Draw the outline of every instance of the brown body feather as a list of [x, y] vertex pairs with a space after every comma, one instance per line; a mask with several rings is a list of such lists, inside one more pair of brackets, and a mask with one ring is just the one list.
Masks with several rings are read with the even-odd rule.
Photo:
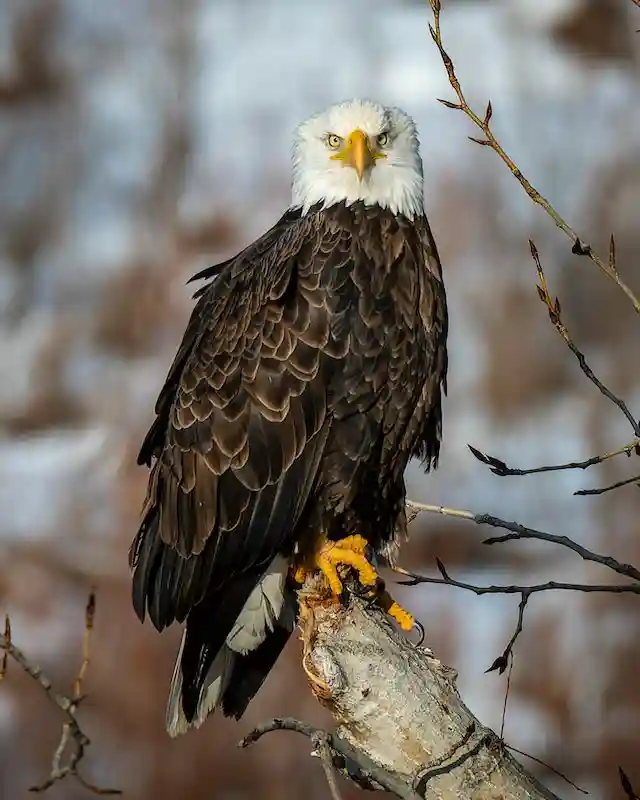
[[[142, 619], [147, 609], [156, 628], [187, 619], [187, 636], [182, 659], [182, 701], [187, 720], [193, 717], [204, 677], [250, 594], [276, 555], [311, 550], [324, 530], [334, 539], [357, 532], [381, 552], [405, 528], [403, 474], [411, 455], [422, 459], [427, 469], [437, 463], [441, 433], [441, 394], [446, 388], [447, 354], [447, 308], [439, 258], [426, 218], [407, 219], [375, 206], [339, 204], [303, 215], [291, 210], [268, 232], [238, 256], [198, 277], [217, 277], [197, 293], [198, 300], [156, 406], [157, 417], [142, 446], [139, 462], [152, 466], [142, 523], [131, 549], [134, 607]], [[267, 639], [243, 667], [237, 666], [237, 680], [252, 687], [243, 694], [231, 678], [225, 711], [240, 716], [287, 640], [280, 629], [277, 647]], [[262, 666], [256, 658], [261, 649], [268, 654]]]

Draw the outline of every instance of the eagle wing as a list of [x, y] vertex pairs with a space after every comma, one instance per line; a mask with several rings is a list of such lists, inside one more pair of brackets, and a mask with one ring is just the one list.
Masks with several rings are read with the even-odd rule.
[[312, 217], [282, 221], [264, 236], [228, 264], [200, 296], [156, 406], [157, 417], [142, 446], [139, 461], [153, 463], [141, 526], [130, 550], [130, 565], [134, 569], [133, 603], [141, 620], [147, 611], [158, 630], [186, 616], [206, 595], [230, 583], [247, 585], [246, 591], [232, 592], [237, 608], [229, 608], [220, 632], [222, 642], [256, 581], [237, 579], [261, 574], [278, 552], [293, 544], [291, 537], [313, 485], [328, 427], [325, 381], [321, 374], [321, 355], [330, 337], [328, 313], [318, 274], [335, 251]]

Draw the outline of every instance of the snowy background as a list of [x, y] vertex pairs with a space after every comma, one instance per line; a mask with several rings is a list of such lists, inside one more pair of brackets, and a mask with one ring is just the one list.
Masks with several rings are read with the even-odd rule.
[[[450, 374], [441, 469], [428, 478], [412, 467], [409, 479], [413, 499], [491, 513], [571, 537], [599, 551], [640, 564], [635, 485], [601, 497], [573, 497], [575, 489], [604, 485], [635, 473], [626, 457], [583, 472], [498, 479], [469, 454], [467, 442], [519, 468], [585, 458], [631, 441], [631, 427], [583, 376], [538, 302], [527, 238], [534, 237], [567, 325], [598, 375], [639, 414], [637, 320], [621, 293], [586, 259], [570, 255], [570, 243], [530, 201], [494, 154], [467, 141], [471, 123], [435, 100], [453, 96], [427, 26], [432, 17], [426, 0], [325, 0], [321, 3], [284, 0], [0, 0], [0, 613], [10, 612], [15, 642], [64, 686], [79, 666], [85, 592], [94, 584], [99, 592], [95, 639], [83, 720], [94, 743], [86, 759], [87, 777], [138, 798], [326, 797], [324, 779], [303, 741], [276, 739], [239, 753], [234, 744], [254, 723], [276, 714], [325, 721], [304, 685], [295, 641], [240, 725], [214, 718], [198, 733], [172, 743], [163, 731], [164, 705], [179, 631], [159, 635], [136, 621], [129, 603], [127, 552], [145, 490], [146, 471], [135, 466], [135, 454], [191, 307], [187, 276], [243, 247], [274, 221], [288, 203], [291, 135], [300, 119], [335, 101], [359, 94], [404, 107], [418, 122], [425, 165], [427, 207], [445, 266], [451, 317]], [[615, 230], [620, 271], [640, 291], [638, 213], [640, 206], [640, 14], [630, 0], [443, 0], [442, 33], [469, 100], [480, 113], [491, 97], [495, 132], [528, 178], [600, 253], [607, 253], [609, 233]], [[640, 784], [639, 608], [637, 599], [550, 594], [533, 599], [516, 653], [504, 734], [507, 742], [552, 764], [600, 799], [619, 797], [618, 763]], [[517, 617], [517, 598], [476, 596], [433, 585], [400, 593], [425, 622], [429, 644], [458, 671], [461, 694], [483, 722], [500, 730], [506, 678], [483, 672], [508, 642]], [[415, 523], [404, 563], [431, 573], [437, 555], [457, 577], [483, 583], [611, 579], [570, 554], [522, 543], [482, 549], [486, 529], [425, 516]], [[0, 795], [15, 799], [46, 776], [59, 731], [58, 716], [13, 664], [0, 690]], [[564, 798], [578, 794], [539, 766], [532, 766]], [[50, 790], [53, 798], [84, 798], [86, 791], [64, 784]]]

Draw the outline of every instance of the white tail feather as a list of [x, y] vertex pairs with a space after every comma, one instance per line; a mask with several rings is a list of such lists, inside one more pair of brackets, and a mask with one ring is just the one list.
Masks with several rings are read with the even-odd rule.
[[237, 619], [226, 640], [228, 646], [235, 652], [242, 654], [255, 650], [265, 639], [268, 633], [272, 631], [282, 611], [284, 599], [284, 589], [288, 568], [288, 562], [278, 555], [272, 562], [260, 581], [252, 591]]
[[199, 728], [218, 703], [228, 684], [232, 672], [235, 656], [226, 645], [219, 651], [210, 668], [200, 693], [195, 717], [191, 723], [187, 721], [182, 706], [182, 681], [181, 660], [186, 634], [185, 630], [177, 657], [172, 678], [167, 706], [165, 723], [168, 734], [173, 737], [183, 734], [191, 727]]
[[208, 672], [199, 697], [196, 715], [190, 724], [187, 720], [182, 709], [182, 676], [181, 663], [186, 631], [183, 635], [172, 678], [166, 712], [166, 729], [170, 736], [175, 737], [184, 733], [191, 727], [200, 727], [208, 715], [215, 709], [229, 683], [236, 654], [245, 654], [258, 648], [278, 621], [287, 628], [295, 625], [292, 612], [283, 617], [284, 591], [286, 578], [289, 566], [286, 559], [277, 556], [271, 563], [260, 581], [254, 588], [237, 618], [222, 648], [217, 655]]

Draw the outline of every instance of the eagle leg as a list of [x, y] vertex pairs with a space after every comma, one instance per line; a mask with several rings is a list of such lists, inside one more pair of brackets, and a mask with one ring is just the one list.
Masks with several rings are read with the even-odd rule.
[[[355, 570], [360, 584], [368, 590], [388, 615], [395, 619], [403, 630], [410, 631], [414, 626], [414, 617], [392, 599], [371, 563], [367, 560], [365, 553], [368, 543], [364, 537], [355, 534], [336, 541], [323, 539], [313, 558], [315, 568], [322, 572], [332, 593], [339, 598], [343, 593], [343, 586], [339, 573], [342, 567], [349, 567]], [[299, 583], [304, 583], [309, 570], [303, 565], [297, 569], [294, 578]]]

